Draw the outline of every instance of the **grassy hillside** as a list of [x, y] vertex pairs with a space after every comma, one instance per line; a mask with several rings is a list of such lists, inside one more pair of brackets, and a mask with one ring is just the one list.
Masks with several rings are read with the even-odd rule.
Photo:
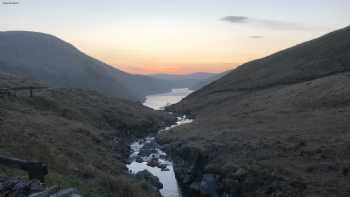
[[277, 53], [267, 57], [244, 64], [235, 69], [221, 79], [210, 84], [206, 87], [192, 94], [179, 104], [174, 106], [178, 110], [184, 109], [195, 112], [205, 108], [205, 106], [212, 107], [211, 102], [215, 103], [224, 98], [229, 94], [243, 92], [248, 92], [280, 85], [286, 85], [311, 80], [330, 75], [343, 72], [350, 71], [350, 52], [349, 48], [350, 44], [350, 27], [348, 27], [331, 33], [314, 40], [307, 42]]
[[194, 123], [177, 128], [159, 137], [174, 157], [177, 175], [187, 191], [197, 194], [205, 190], [199, 186], [207, 182], [208, 178], [213, 176], [211, 184], [216, 186], [218, 193], [224, 193], [236, 196], [349, 196], [350, 145], [350, 135], [348, 131], [350, 114], [350, 29], [349, 27], [275, 54], [268, 57], [245, 64], [236, 69], [221, 79], [194, 93], [180, 103], [170, 107], [170, 110], [190, 114], [195, 117]]
[[[35, 97], [31, 98], [25, 95], [14, 97], [0, 97], [0, 154], [24, 159], [48, 162], [49, 168], [49, 174], [47, 178], [47, 185], [60, 185], [64, 187], [77, 187], [88, 196], [157, 196], [156, 192], [147, 184], [133, 178], [128, 175], [125, 163], [129, 153], [128, 145], [130, 141], [138, 137], [144, 136], [173, 121], [173, 118], [164, 113], [156, 112], [144, 107], [140, 104], [118, 99], [105, 97], [93, 91], [87, 91], [71, 89], [50, 89], [35, 93]], [[12, 76], [0, 74], [0, 85], [9, 87], [30, 82], [24, 82]], [[0, 166], [0, 175], [13, 175], [14, 172]]]

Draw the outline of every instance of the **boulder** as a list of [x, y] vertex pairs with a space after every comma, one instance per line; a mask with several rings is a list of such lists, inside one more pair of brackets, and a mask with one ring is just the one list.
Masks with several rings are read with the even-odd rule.
[[51, 187], [47, 189], [44, 191], [36, 193], [31, 194], [29, 197], [46, 197], [56, 193], [59, 191], [59, 187], [58, 186], [55, 186]]
[[200, 194], [203, 196], [207, 196], [216, 197], [220, 196], [217, 194], [218, 186], [218, 175], [210, 174], [204, 174], [199, 186]]
[[138, 163], [142, 163], [143, 161], [142, 157], [138, 156], [135, 161]]
[[18, 178], [4, 177], [0, 177], [0, 196], [6, 196], [13, 197], [11, 196], [22, 197], [27, 196], [32, 193], [37, 192], [43, 191], [44, 189], [43, 185], [37, 180], [31, 180], [29, 181]]
[[335, 162], [327, 161], [321, 161], [319, 164], [320, 171], [324, 173], [328, 173], [332, 171], [336, 171], [337, 170], [337, 166]]
[[159, 181], [158, 177], [157, 177], [153, 175], [148, 171], [146, 170], [142, 170], [144, 171], [137, 172], [135, 176], [140, 179], [142, 179], [149, 183], [153, 186], [158, 189], [162, 189], [163, 188], [163, 184]]
[[82, 196], [77, 189], [73, 188], [68, 188], [70, 189], [65, 189], [61, 191], [58, 192], [58, 193], [50, 195], [49, 197], [82, 197]]
[[147, 164], [148, 166], [153, 167], [158, 167], [162, 164], [160, 164], [158, 159], [156, 158], [152, 158]]

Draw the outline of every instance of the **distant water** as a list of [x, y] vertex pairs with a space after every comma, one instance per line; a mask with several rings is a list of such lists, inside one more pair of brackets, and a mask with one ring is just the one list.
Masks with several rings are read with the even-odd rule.
[[[163, 158], [158, 161], [163, 164], [167, 164], [168, 171], [163, 171], [157, 167], [152, 167], [148, 166], [146, 161], [150, 158], [143, 158], [144, 162], [140, 163], [136, 162], [135, 159], [145, 143], [155, 139], [150, 137], [138, 140], [130, 145], [132, 152], [130, 156], [132, 162], [126, 166], [132, 173], [136, 173], [143, 170], [147, 170], [155, 176], [157, 176], [163, 185], [163, 189], [160, 190], [162, 196], [167, 197], [181, 197], [181, 191], [176, 179], [173, 167], [173, 162]], [[167, 105], [174, 104], [180, 101], [185, 97], [193, 92], [187, 88], [185, 89], [173, 89], [171, 92], [163, 94], [159, 94], [147, 96], [144, 105], [157, 110], [163, 110]], [[183, 124], [187, 124], [192, 122], [192, 120], [186, 118], [186, 116], [181, 116], [183, 117], [178, 117], [178, 121], [173, 125], [162, 129], [158, 132], [165, 132], [172, 128]], [[157, 149], [158, 154], [154, 154], [155, 157], [166, 156], [166, 153], [161, 150], [162, 149]]]
[[193, 91], [187, 88], [182, 88], [184, 89], [174, 89], [170, 92], [161, 94], [156, 94], [147, 96], [145, 101], [143, 104], [148, 107], [152, 108], [156, 110], [163, 110], [166, 106], [180, 102], [183, 98], [187, 96], [191, 93], [193, 92]]

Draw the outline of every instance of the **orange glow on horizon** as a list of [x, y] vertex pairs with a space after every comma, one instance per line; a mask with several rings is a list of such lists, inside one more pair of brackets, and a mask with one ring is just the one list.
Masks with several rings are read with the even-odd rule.
[[178, 74], [180, 75], [185, 74], [189, 74], [199, 72], [220, 73], [228, 70], [233, 69], [237, 66], [237, 64], [231, 63], [222, 63], [220, 64], [211, 65], [201, 64], [204, 65], [200, 67], [197, 65], [189, 65], [175, 66], [177, 65], [171, 66], [139, 66], [139, 67], [127, 65], [118, 65], [110, 64], [114, 67], [133, 74], [160, 74], [164, 73], [169, 74]]
[[77, 39], [77, 36], [71, 36], [70, 42], [89, 55], [123, 71], [135, 74], [152, 74], [157, 73], [180, 74], [187, 74], [197, 72], [207, 72], [218, 73], [233, 69], [244, 63], [264, 56], [273, 52], [286, 45], [284, 41], [278, 40], [279, 46], [274, 46], [266, 47], [264, 40], [252, 39], [246, 36], [240, 37], [224, 31], [218, 31], [218, 28], [209, 28], [205, 29], [188, 27], [183, 29], [174, 29], [174, 27], [162, 26], [153, 26], [153, 31], [149, 32], [144, 29], [135, 29], [126, 28], [121, 32], [117, 30], [114, 32], [105, 32], [97, 34], [85, 34]]
[[[135, 74], [154, 74], [158, 73], [177, 74], [188, 74], [198, 72], [207, 72], [218, 73], [233, 69], [242, 64], [253, 60], [258, 59], [315, 37], [312, 33], [306, 36], [303, 34], [296, 34], [292, 39], [287, 33], [283, 36], [278, 32], [267, 32], [269, 36], [261, 39], [252, 39], [245, 35], [253, 35], [254, 31], [251, 32], [246, 29], [239, 29], [243, 35], [229, 33], [234, 30], [228, 31], [218, 31], [221, 27], [206, 29], [193, 29], [197, 33], [182, 31], [165, 26], [153, 26], [153, 31], [149, 32], [141, 28], [132, 29], [126, 28], [121, 32], [116, 29], [115, 31], [98, 33], [95, 32], [82, 34], [85, 36], [72, 35], [63, 37], [69, 37], [68, 41], [72, 43], [82, 51], [91, 56], [114, 67], [123, 71]], [[189, 31], [189, 27], [184, 29]]]

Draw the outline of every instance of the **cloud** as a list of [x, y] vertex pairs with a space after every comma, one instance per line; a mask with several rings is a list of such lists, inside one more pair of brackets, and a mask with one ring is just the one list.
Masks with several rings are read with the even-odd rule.
[[237, 24], [252, 25], [256, 27], [260, 27], [267, 28], [275, 30], [292, 30], [305, 31], [319, 29], [319, 28], [312, 26], [308, 26], [301, 24], [283, 21], [273, 20], [269, 20], [253, 18], [248, 17], [244, 16], [226, 16], [224, 17], [219, 20], [235, 24]]
[[228, 16], [224, 17], [220, 20], [225, 21], [232, 23], [247, 23], [249, 19], [248, 17], [240, 16]]
[[263, 38], [263, 36], [255, 35], [254, 36], [250, 36], [250, 38], [255, 39], [259, 39]]

